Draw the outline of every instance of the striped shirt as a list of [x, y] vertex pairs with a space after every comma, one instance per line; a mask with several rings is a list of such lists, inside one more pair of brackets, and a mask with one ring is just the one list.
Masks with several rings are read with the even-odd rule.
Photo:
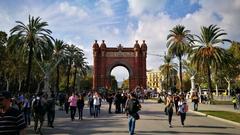
[[23, 113], [18, 110], [14, 109], [15, 108], [11, 108], [5, 113], [0, 113], [0, 135], [18, 135], [20, 130], [24, 129], [25, 127], [26, 129], [26, 124], [25, 122]]

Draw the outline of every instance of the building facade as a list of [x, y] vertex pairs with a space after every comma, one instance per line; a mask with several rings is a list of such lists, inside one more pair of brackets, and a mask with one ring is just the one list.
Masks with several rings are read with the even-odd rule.
[[163, 77], [161, 73], [160, 74], [160, 70], [150, 70], [148, 71], [147, 72], [147, 88], [150, 89], [156, 89], [157, 91], [161, 91], [162, 89], [162, 81]]

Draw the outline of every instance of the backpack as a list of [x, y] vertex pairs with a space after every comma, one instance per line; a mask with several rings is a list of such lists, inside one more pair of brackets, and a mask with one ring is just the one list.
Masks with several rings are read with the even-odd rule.
[[183, 105], [184, 105], [184, 110], [183, 110], [185, 113], [188, 112], [188, 106], [185, 102]]
[[46, 110], [49, 111], [54, 110], [54, 108], [55, 104], [54, 99], [51, 99], [47, 101], [47, 103]]
[[140, 106], [138, 100], [134, 99], [130, 99], [132, 100], [129, 100], [128, 105], [128, 110], [130, 114], [138, 112], [140, 110]]
[[44, 112], [44, 109], [42, 104], [41, 99], [36, 99], [33, 103], [33, 109], [34, 113], [41, 114], [45, 113]]

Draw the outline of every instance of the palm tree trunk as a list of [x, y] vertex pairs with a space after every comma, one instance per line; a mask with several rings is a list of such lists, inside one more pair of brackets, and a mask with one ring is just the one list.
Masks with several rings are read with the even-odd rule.
[[75, 88], [76, 77], [77, 71], [77, 66], [75, 66], [74, 76], [73, 81], [73, 91]]
[[9, 87], [10, 81], [8, 79], [6, 80], [7, 84], [6, 91], [9, 91]]
[[168, 68], [167, 77], [167, 92], [169, 89], [169, 70]]
[[18, 79], [18, 84], [19, 82], [18, 88], [19, 93], [21, 91], [22, 81], [21, 79]]
[[59, 92], [59, 65], [57, 65], [57, 72], [56, 85], [56, 90], [58, 94]]
[[182, 84], [182, 65], [181, 56], [179, 56], [179, 70], [180, 84], [180, 92], [183, 93]]
[[69, 84], [70, 78], [71, 64], [71, 59], [68, 67], [67, 78], [67, 92], [71, 92], [69, 90]]
[[30, 81], [31, 73], [32, 63], [33, 49], [33, 44], [31, 43], [29, 43], [30, 51], [29, 50], [28, 63], [27, 77], [26, 84], [27, 91], [29, 94], [30, 90]]
[[210, 102], [211, 103], [213, 99], [212, 94], [212, 90], [211, 77], [211, 72], [209, 64], [207, 67], [208, 81], [208, 95]]
[[228, 89], [228, 94], [230, 97], [231, 86], [231, 82], [230, 80], [226, 83], [228, 84], [227, 91]]

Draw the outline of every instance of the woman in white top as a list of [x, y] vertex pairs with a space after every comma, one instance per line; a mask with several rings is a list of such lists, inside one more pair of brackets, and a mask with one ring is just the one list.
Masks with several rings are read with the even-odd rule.
[[94, 117], [98, 117], [100, 108], [100, 98], [101, 98], [99, 94], [96, 92], [95, 92], [93, 96], [93, 100], [94, 110]]
[[185, 99], [184, 100], [184, 96], [182, 96], [181, 95], [180, 100], [178, 103], [179, 108], [178, 111], [180, 115], [181, 122], [182, 126], [184, 126], [184, 122], [186, 118], [186, 113], [188, 110], [188, 106]]

